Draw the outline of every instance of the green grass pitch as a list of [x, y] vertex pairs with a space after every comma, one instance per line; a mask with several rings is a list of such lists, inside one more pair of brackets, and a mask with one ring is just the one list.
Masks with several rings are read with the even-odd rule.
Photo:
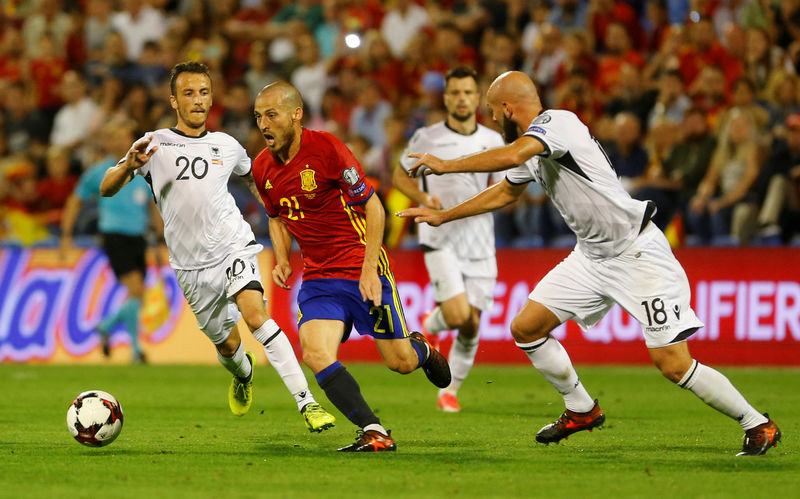
[[[0, 497], [296, 497], [303, 498], [348, 497], [796, 497], [800, 496], [800, 459], [795, 438], [800, 432], [800, 369], [721, 369], [759, 410], [769, 411], [783, 431], [783, 442], [762, 457], [736, 457], [743, 435], [738, 425], [664, 379], [651, 367], [578, 367], [584, 383], [608, 415], [604, 430], [578, 433], [559, 445], [536, 445], [533, 436], [540, 427], [556, 418], [563, 411], [561, 398], [531, 366], [476, 366], [460, 392], [461, 414], [447, 414], [435, 411], [435, 390], [420, 371], [403, 377], [377, 364], [356, 364], [349, 366], [370, 403], [397, 439], [397, 453], [341, 454], [334, 450], [354, 440], [354, 426], [333, 408], [308, 374], [317, 399], [337, 416], [337, 427], [322, 434], [310, 434], [275, 371], [262, 365], [256, 369], [254, 404], [249, 414], [237, 419], [227, 408], [228, 374], [219, 366], [74, 367], [0, 364], [3, 395], [0, 399]], [[119, 438], [107, 448], [86, 448], [72, 439], [64, 424], [68, 404], [79, 392], [89, 389], [104, 389], [119, 398], [124, 410], [124, 427]]]

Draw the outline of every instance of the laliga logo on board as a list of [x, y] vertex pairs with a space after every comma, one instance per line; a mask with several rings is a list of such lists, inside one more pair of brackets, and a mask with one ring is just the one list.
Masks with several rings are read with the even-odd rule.
[[[125, 289], [116, 283], [104, 253], [96, 249], [87, 250], [73, 267], [31, 267], [32, 250], [4, 249], [0, 251], [0, 359], [22, 362], [34, 359], [46, 360], [52, 357], [59, 343], [69, 355], [78, 356], [86, 354], [96, 348], [99, 340], [94, 328], [100, 320], [117, 309], [127, 296]], [[146, 338], [151, 343], [161, 342], [172, 332], [182, 306], [181, 294], [174, 276], [171, 272], [163, 272], [164, 288], [170, 310], [169, 319]], [[112, 330], [112, 344], [118, 340], [129, 341], [127, 332], [116, 337], [115, 333], [122, 331], [122, 324]], [[152, 284], [155, 276], [149, 275], [148, 285]]]

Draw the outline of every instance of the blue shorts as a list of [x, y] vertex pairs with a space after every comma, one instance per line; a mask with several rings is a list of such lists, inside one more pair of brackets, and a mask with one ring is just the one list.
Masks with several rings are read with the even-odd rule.
[[367, 334], [377, 339], [388, 339], [403, 338], [409, 335], [400, 300], [393, 277], [390, 273], [388, 276], [379, 276], [382, 283], [382, 306], [376, 306], [370, 301], [363, 301], [359, 288], [359, 280], [324, 278], [303, 281], [298, 294], [298, 327], [307, 321], [318, 319], [344, 321], [345, 329], [342, 342], [346, 341], [354, 325], [360, 335]]

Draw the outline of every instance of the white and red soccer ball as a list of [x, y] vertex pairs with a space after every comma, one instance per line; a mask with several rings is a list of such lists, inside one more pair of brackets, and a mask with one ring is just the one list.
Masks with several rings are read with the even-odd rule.
[[98, 390], [91, 390], [82, 393], [70, 404], [66, 418], [69, 431], [76, 440], [84, 445], [96, 447], [105, 446], [113, 442], [121, 432], [123, 421], [123, 412], [121, 406], [114, 396], [106, 392]]

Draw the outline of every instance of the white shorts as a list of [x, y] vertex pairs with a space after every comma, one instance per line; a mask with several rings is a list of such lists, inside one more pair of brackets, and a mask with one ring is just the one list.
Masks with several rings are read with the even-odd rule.
[[495, 256], [483, 259], [466, 259], [460, 258], [450, 250], [436, 250], [424, 252], [424, 258], [430, 279], [433, 285], [435, 299], [437, 303], [441, 303], [460, 294], [465, 293], [470, 304], [480, 310], [485, 311], [491, 309], [493, 302], [493, 293], [497, 275], [497, 265]]
[[231, 255], [218, 265], [198, 270], [176, 270], [177, 280], [198, 322], [199, 327], [215, 345], [222, 343], [228, 338], [231, 330], [240, 320], [241, 314], [235, 301], [235, 295], [254, 281], [261, 287], [261, 277], [257, 255], [264, 247], [259, 244], [249, 246]]
[[697, 318], [690, 305], [690, 286], [684, 270], [673, 254], [664, 234], [651, 222], [628, 249], [616, 257], [602, 261], [590, 260], [577, 249], [548, 273], [528, 296], [531, 300], [542, 304], [554, 313], [562, 323], [572, 318], [585, 330], [595, 325], [616, 302], [641, 323], [647, 348], [662, 347], [687, 339], [680, 334], [690, 329], [703, 327], [703, 323]]

